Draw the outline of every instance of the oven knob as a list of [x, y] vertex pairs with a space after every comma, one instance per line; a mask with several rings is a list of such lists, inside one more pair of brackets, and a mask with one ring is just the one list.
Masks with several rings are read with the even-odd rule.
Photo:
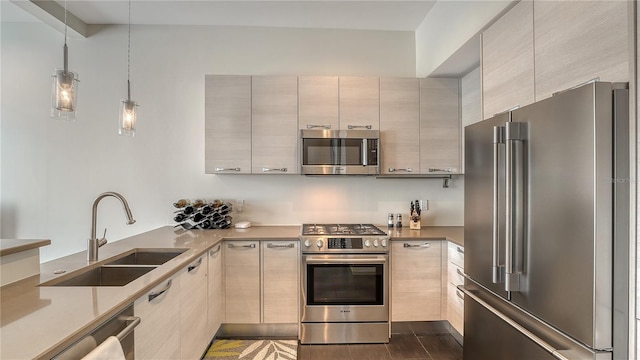
[[374, 239], [373, 241], [373, 245], [374, 247], [378, 247], [379, 245], [379, 243], [377, 239]]
[[371, 243], [369, 239], [365, 240], [364, 244], [366, 247], [370, 247], [371, 245]]
[[304, 246], [308, 248], [311, 246], [311, 243], [309, 239], [306, 239], [304, 242]]
[[323, 240], [317, 240], [316, 245], [318, 248], [322, 248], [323, 246]]
[[381, 245], [382, 247], [386, 247], [387, 245], [387, 241], [386, 239], [382, 239], [381, 241]]

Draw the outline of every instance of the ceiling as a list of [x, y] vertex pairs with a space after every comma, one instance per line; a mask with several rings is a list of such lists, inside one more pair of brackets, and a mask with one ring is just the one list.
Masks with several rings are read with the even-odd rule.
[[[283, 27], [306, 28], [415, 31], [435, 4], [436, 0], [410, 1], [315, 1], [311, 0], [279, 1], [264, 0], [260, 1], [249, 1], [239, 0], [229, 1], [207, 0], [192, 1], [184, 0], [131, 0], [131, 24], [176, 25], [206, 25]], [[128, 24], [128, 1], [116, 0], [67, 0], [67, 10], [86, 24]], [[2, 5], [2, 21], [32, 21], [33, 17], [18, 6], [6, 6]], [[30, 0], [10, 0], [14, 3], [28, 3]], [[59, 5], [64, 6], [64, 1], [55, 0]], [[46, 2], [41, 0], [32, 0], [33, 3]]]

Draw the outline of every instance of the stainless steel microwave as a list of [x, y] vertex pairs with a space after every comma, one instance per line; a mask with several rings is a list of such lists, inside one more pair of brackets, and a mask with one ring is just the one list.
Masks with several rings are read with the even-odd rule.
[[379, 156], [380, 132], [376, 130], [301, 130], [301, 173], [307, 175], [379, 175]]

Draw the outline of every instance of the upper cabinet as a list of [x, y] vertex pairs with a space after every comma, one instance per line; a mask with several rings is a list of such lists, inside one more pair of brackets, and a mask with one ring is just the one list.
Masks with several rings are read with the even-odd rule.
[[247, 174], [251, 172], [251, 76], [206, 75], [205, 80], [205, 173], [232, 173]]
[[299, 169], [297, 157], [298, 131], [298, 80], [296, 76], [253, 76], [252, 81], [252, 130], [251, 135], [252, 153], [251, 157], [252, 173], [257, 174], [266, 174], [299, 173]]
[[549, 1], [535, 0], [519, 2], [485, 31], [482, 35], [482, 85], [483, 117], [487, 118], [516, 106], [524, 106], [549, 97], [554, 93], [576, 86], [593, 79], [611, 82], [629, 82], [628, 1]]
[[420, 93], [419, 80], [414, 78], [380, 78], [380, 117], [381, 155], [381, 174], [418, 174], [420, 170]]
[[489, 118], [496, 114], [518, 106], [523, 106], [535, 102], [534, 90], [533, 1], [521, 1], [497, 21], [482, 34], [482, 74], [483, 96], [483, 118]]
[[460, 153], [461, 149], [460, 136], [460, 90], [459, 79], [453, 78], [428, 78], [420, 80], [420, 170], [422, 174], [457, 174], [461, 172], [461, 158]]
[[375, 77], [339, 77], [339, 129], [369, 129], [378, 130], [380, 127], [380, 113], [379, 102], [380, 98], [379, 87], [379, 78]]
[[628, 1], [534, 1], [535, 47], [535, 81], [536, 101], [549, 97], [555, 92], [566, 89], [596, 78], [601, 81], [622, 82], [629, 82]]
[[339, 129], [339, 100], [338, 77], [322, 76], [300, 76], [298, 80], [299, 81], [298, 106], [298, 119], [299, 129]]

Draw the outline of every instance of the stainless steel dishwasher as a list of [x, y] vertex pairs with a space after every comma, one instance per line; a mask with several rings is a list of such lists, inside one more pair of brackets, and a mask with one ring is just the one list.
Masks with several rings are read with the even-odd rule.
[[133, 306], [131, 305], [109, 319], [95, 328], [89, 333], [67, 347], [52, 358], [54, 360], [76, 360], [81, 359], [109, 337], [116, 336], [122, 345], [126, 360], [132, 360], [135, 358], [134, 351], [134, 340], [133, 331], [140, 321], [140, 318], [133, 316]]

